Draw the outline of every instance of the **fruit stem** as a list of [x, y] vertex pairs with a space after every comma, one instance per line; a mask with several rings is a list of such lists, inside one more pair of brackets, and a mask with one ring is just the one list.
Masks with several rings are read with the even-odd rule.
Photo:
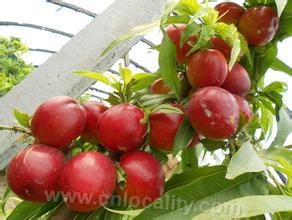
[[0, 130], [11, 130], [9, 131], [19, 132], [31, 135], [31, 131], [28, 130], [22, 127], [16, 126], [10, 126], [0, 125]]

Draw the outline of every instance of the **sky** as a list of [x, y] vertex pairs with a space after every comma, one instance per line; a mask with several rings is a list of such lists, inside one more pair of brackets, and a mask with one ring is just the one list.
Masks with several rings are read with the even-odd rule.
[[[92, 18], [86, 15], [49, 3], [44, 0], [0, 0], [1, 4], [0, 11], [0, 21], [10, 21], [24, 23], [30, 23], [49, 27], [73, 34], [77, 33], [89, 23], [92, 21]], [[22, 27], [8, 26], [0, 26], [0, 35], [5, 36], [11, 36], [20, 37], [25, 44], [30, 48], [38, 48], [56, 51], [60, 50], [61, 47], [70, 40], [70, 38], [45, 31]], [[140, 42], [130, 50], [130, 58], [146, 67], [151, 71], [156, 71], [158, 65], [156, 52], [150, 50], [146, 44]], [[65, 2], [77, 5], [94, 12], [98, 14], [101, 13], [115, 1], [113, 0], [66, 0]], [[291, 100], [292, 94], [292, 77], [280, 72], [276, 72], [271, 70], [267, 73], [266, 80], [266, 84], [267, 84], [273, 81], [283, 81], [288, 83], [290, 87], [284, 96], [284, 103], [292, 110], [292, 104]], [[279, 54], [278, 52], [278, 57], [292, 67], [291, 51], [290, 50], [292, 43], [292, 37], [278, 44]], [[27, 62], [36, 65], [40, 65], [48, 59], [52, 55], [48, 53], [29, 51], [23, 57]], [[157, 44], [160, 42], [161, 38], [160, 32], [156, 30], [146, 35], [146, 38]], [[292, 143], [292, 138], [290, 135], [289, 143]], [[244, 1], [233, 1], [240, 4]], [[130, 67], [138, 71], [132, 64]], [[112, 68], [117, 69], [118, 63]], [[106, 95], [100, 95], [104, 97]]]

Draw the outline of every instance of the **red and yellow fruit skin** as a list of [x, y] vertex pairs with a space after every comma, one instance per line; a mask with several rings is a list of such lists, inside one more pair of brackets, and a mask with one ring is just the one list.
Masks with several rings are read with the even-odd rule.
[[211, 49], [217, 50], [223, 54], [227, 62], [229, 62], [230, 61], [232, 49], [230, 45], [226, 43], [223, 39], [216, 37], [212, 37], [210, 41], [211, 45]]
[[88, 142], [94, 144], [98, 143], [98, 137], [97, 133], [98, 133], [97, 129], [99, 120], [101, 116], [108, 108], [109, 107], [107, 107], [101, 103], [96, 101], [89, 101], [85, 103], [84, 102], [83, 106], [85, 110], [86, 114], [86, 125], [81, 135], [82, 138]]
[[244, 122], [245, 123], [249, 122], [251, 119], [253, 114], [251, 109], [247, 100], [246, 101], [243, 97], [236, 95], [234, 95], [235, 98], [237, 102], [239, 107], [239, 111], [242, 116], [243, 116]]
[[189, 56], [187, 56], [188, 53], [191, 49], [193, 44], [194, 45], [195, 44], [198, 38], [198, 36], [190, 36], [186, 42], [185, 42], [181, 48], [180, 43], [180, 41], [181, 35], [186, 26], [185, 24], [177, 24], [173, 25], [169, 25], [166, 30], [167, 33], [170, 38], [174, 44], [176, 48], [176, 58], [178, 63], [181, 64], [186, 64], [188, 60]]
[[58, 150], [52, 147], [47, 146], [39, 144], [35, 144], [28, 147], [20, 151], [10, 162], [7, 168], [7, 183], [14, 193], [22, 199], [33, 202], [47, 202], [48, 200], [54, 198], [49, 198], [50, 195], [57, 195], [58, 189], [59, 178], [62, 172], [62, 170], [65, 164], [65, 158], [63, 154]]
[[156, 112], [152, 112], [149, 117], [150, 129], [150, 145], [155, 148], [160, 150], [167, 151], [172, 151], [176, 133], [181, 124], [183, 120], [184, 115], [181, 113], [170, 113]]
[[[237, 4], [232, 2], [223, 2], [215, 6], [215, 10], [219, 12], [219, 15], [218, 15], [220, 18], [219, 21], [224, 23], [237, 25], [240, 19], [245, 12], [244, 8]], [[223, 17], [220, 17], [221, 15]]]
[[153, 94], [166, 94], [170, 92], [171, 91], [170, 87], [166, 85], [166, 83], [162, 80], [164, 79], [159, 79], [155, 80], [151, 85], [151, 88], [150, 89]]
[[241, 18], [239, 22], [239, 30], [244, 36], [247, 40], [250, 45], [257, 46], [263, 46], [270, 42], [274, 37], [278, 29], [279, 25], [279, 18], [276, 11], [272, 8], [267, 6], [260, 6], [256, 7], [253, 7], [247, 10], [245, 14]]
[[250, 89], [251, 84], [249, 76], [247, 72], [244, 67], [243, 67], [239, 64], [234, 64], [233, 68], [231, 70], [228, 74], [226, 79], [221, 87], [225, 89], [231, 93], [241, 96], [243, 96], [247, 94]]
[[126, 180], [126, 186], [122, 190], [118, 185], [117, 190], [117, 194], [120, 195], [122, 200], [125, 200], [133, 206], [137, 208], [142, 208], [153, 202], [157, 199], [161, 197], [164, 191], [165, 177], [163, 169], [159, 162], [155, 157], [150, 154], [146, 152], [140, 151], [136, 151], [134, 152], [129, 152], [123, 155], [120, 162], [121, 167], [127, 175]]
[[193, 94], [190, 99], [189, 104], [187, 111], [187, 114], [191, 123], [191, 124], [197, 133], [210, 139], [218, 140], [219, 139], [225, 139], [231, 137], [236, 131], [238, 126], [239, 120], [239, 108], [235, 98], [232, 94], [225, 90], [221, 88], [217, 87], [207, 87], [200, 89]]
[[144, 113], [142, 109], [130, 104], [120, 104], [112, 107], [103, 113], [99, 121], [98, 130], [98, 137], [100, 144], [108, 150], [112, 152], [126, 152], [135, 150], [142, 146], [145, 140], [147, 128], [143, 121], [144, 117]]
[[92, 211], [98, 208], [104, 204], [109, 200], [113, 193], [115, 189], [116, 183], [116, 171], [115, 167], [113, 163], [109, 158], [102, 154], [98, 152], [91, 152], [87, 151], [79, 154], [68, 162], [64, 168], [60, 180], [60, 188], [64, 196], [64, 200], [67, 206], [72, 210], [79, 212], [87, 212]]
[[211, 49], [205, 49], [207, 50], [202, 50], [195, 53], [190, 57], [188, 63], [187, 76], [190, 83], [193, 88], [196, 89], [209, 86], [221, 86], [227, 77], [228, 69], [227, 63], [225, 57], [219, 51]]
[[47, 100], [42, 104], [38, 107], [32, 118], [31, 125], [31, 129], [32, 133], [36, 140], [36, 142], [58, 148], [65, 148], [69, 146], [73, 140], [77, 138], [82, 132], [85, 126], [86, 122], [86, 114], [83, 108], [77, 101], [70, 97], [66, 96], [57, 96]]

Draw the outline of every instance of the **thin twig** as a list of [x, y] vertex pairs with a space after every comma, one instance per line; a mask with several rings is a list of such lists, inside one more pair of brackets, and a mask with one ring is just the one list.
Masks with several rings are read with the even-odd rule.
[[28, 130], [22, 127], [16, 126], [10, 126], [0, 125], [0, 130], [8, 130], [16, 132], [20, 132], [22, 133], [31, 135], [31, 131]]
[[77, 12], [85, 14], [91, 17], [96, 17], [97, 15], [96, 13], [92, 12], [81, 7], [77, 6], [73, 4], [68, 3], [58, 0], [47, 0], [48, 3], [52, 3], [57, 5], [63, 7], [73, 10]]
[[75, 35], [65, 32], [55, 29], [43, 26], [27, 23], [23, 23], [7, 21], [0, 21], [0, 26], [17, 26], [33, 28], [35, 29], [42, 30], [50, 32], [72, 38]]
[[283, 195], [287, 195], [282, 186], [279, 182], [274, 176], [270, 170], [268, 168], [267, 170], [268, 174], [273, 181], [276, 185], [279, 190]]

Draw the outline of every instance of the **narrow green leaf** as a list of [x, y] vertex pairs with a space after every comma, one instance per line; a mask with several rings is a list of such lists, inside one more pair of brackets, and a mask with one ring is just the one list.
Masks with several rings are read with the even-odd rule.
[[178, 4], [175, 8], [174, 10], [182, 14], [194, 15], [197, 11], [198, 12], [201, 7], [200, 3], [196, 0], [180, 0]]
[[134, 81], [135, 80], [131, 88], [133, 92], [135, 92], [149, 87], [153, 82], [156, 78], [157, 77], [153, 74], [149, 74], [145, 73], [145, 75], [140, 77], [135, 77], [136, 75], [133, 76]]
[[185, 42], [186, 42], [189, 37], [194, 35], [196, 34], [201, 30], [201, 26], [195, 23], [191, 23], [187, 25], [183, 31], [181, 35], [180, 42], [180, 47], [182, 47]]
[[166, 183], [165, 187], [165, 191], [167, 192], [173, 189], [185, 186], [189, 184], [202, 177], [210, 175], [217, 172], [225, 171], [227, 167], [223, 166], [209, 166], [211, 167], [207, 167], [193, 168], [188, 171], [178, 174], [173, 175]]
[[26, 201], [23, 201], [17, 205], [6, 219], [9, 220], [13, 220], [24, 219], [32, 213], [38, 210], [42, 205], [43, 204], [30, 202]]
[[175, 15], [177, 16], [173, 16], [167, 17], [167, 21], [166, 19], [165, 24], [187, 24], [190, 20], [190, 16], [186, 15]]
[[90, 71], [77, 71], [73, 72], [81, 76], [89, 78], [94, 79], [107, 85], [112, 86], [113, 82], [110, 78], [105, 75], [106, 74]]
[[153, 108], [153, 112], [171, 113], [174, 113], [183, 114], [182, 110], [177, 107], [174, 106], [170, 104], [162, 104], [160, 105], [154, 109]]
[[13, 110], [14, 116], [18, 123], [20, 125], [27, 128], [30, 128], [30, 122], [31, 116], [30, 116], [27, 114], [18, 110], [15, 107]]
[[207, 46], [209, 42], [209, 41], [215, 34], [214, 28], [210, 26], [203, 26], [201, 29], [200, 35], [198, 40], [197, 42], [188, 53], [187, 55], [191, 54], [201, 48], [203, 48]]
[[216, 205], [239, 197], [251, 195], [260, 195], [267, 194], [268, 191], [266, 178], [260, 175], [249, 174], [243, 175], [233, 180], [226, 180], [225, 178], [226, 170], [221, 171], [217, 171], [213, 173], [204, 175], [200, 175], [192, 181], [177, 188], [168, 191], [158, 200], [145, 208], [140, 215], [135, 218], [139, 220], [154, 219], [164, 220], [175, 219], [185, 220], [190, 219], [190, 216], [195, 216]]
[[159, 27], [160, 21], [158, 20], [156, 20], [150, 23], [134, 27], [127, 33], [121, 36], [110, 43], [103, 51], [100, 56], [101, 57], [105, 55], [111, 51], [122, 43], [135, 37], [144, 35], [155, 28]]
[[274, 61], [271, 66], [272, 69], [276, 71], [280, 71], [286, 73], [291, 76], [292, 76], [292, 68], [285, 63], [277, 57], [274, 60]]
[[235, 41], [232, 48], [230, 61], [228, 65], [229, 69], [230, 70], [231, 70], [233, 66], [236, 62], [241, 50], [241, 44], [239, 39], [235, 40]]
[[[229, 220], [236, 218], [245, 218], [267, 213], [271, 213], [287, 211], [292, 211], [292, 197], [281, 195], [257, 195], [253, 196], [248, 196], [234, 199], [230, 201], [220, 204], [217, 206], [210, 209], [204, 213], [199, 215], [195, 216], [194, 220], [204, 220], [208, 219]], [[218, 210], [222, 210], [222, 212], [218, 212]]]
[[182, 169], [184, 173], [185, 172], [194, 168], [197, 168], [198, 166], [198, 158], [196, 150], [196, 148], [192, 146], [193, 147], [187, 147], [182, 150], [181, 161], [182, 165]]
[[276, 157], [280, 157], [283, 158], [291, 164], [292, 164], [292, 150], [284, 147], [277, 147], [279, 148], [275, 148], [264, 150], [260, 152], [263, 157], [269, 159], [267, 160], [272, 160]]
[[123, 68], [120, 64], [119, 71], [120, 73], [125, 85], [127, 85], [131, 80], [133, 76], [133, 75], [132, 71], [128, 68]]
[[169, 37], [163, 29], [163, 40], [160, 48], [159, 59], [159, 71], [164, 81], [172, 90], [177, 96], [180, 96], [181, 92], [181, 86], [176, 69], [176, 50], [175, 46]]
[[152, 147], [150, 147], [150, 151], [162, 165], [164, 165], [168, 162], [168, 158], [166, 154], [166, 153], [163, 152], [159, 150]]
[[9, 186], [6, 186], [6, 188], [2, 198], [1, 205], [1, 209], [4, 214], [6, 213], [5, 208], [6, 204], [12, 193], [12, 192]]
[[121, 215], [125, 215], [129, 216], [134, 217], [140, 214], [144, 209], [128, 210], [117, 210], [111, 209], [105, 206], [103, 206], [105, 209], [113, 213], [116, 213]]
[[200, 140], [200, 142], [204, 147], [205, 148], [209, 151], [214, 151], [218, 149], [225, 148], [226, 146], [226, 142], [224, 141], [211, 140], [206, 138], [202, 140]]
[[245, 142], [247, 143], [243, 144], [233, 157], [231, 159], [229, 164], [227, 168], [227, 172], [226, 177], [228, 179], [233, 179], [237, 177], [242, 174], [249, 172], [259, 172], [263, 171], [267, 168], [266, 167], [262, 159], [254, 148], [251, 144], [250, 142]]
[[288, 84], [285, 82], [284, 82], [277, 81], [273, 82], [266, 86], [263, 90], [263, 92], [268, 92], [273, 91], [279, 93], [286, 92], [288, 88]]
[[286, 6], [288, 2], [288, 0], [275, 0], [275, 1], [277, 8], [277, 13], [279, 17], [280, 17], [282, 13], [284, 10], [284, 9]]
[[175, 137], [174, 144], [173, 148], [172, 153], [174, 156], [181, 150], [187, 147], [190, 142], [191, 141], [194, 134], [194, 131], [187, 117], [184, 117], [183, 121], [180, 126], [177, 132]]
[[164, 8], [162, 15], [161, 14], [160, 25], [161, 25], [165, 24], [167, 20], [171, 13], [177, 5], [178, 1], [177, 3], [177, 0], [168, 0], [167, 3]]
[[277, 126], [278, 128], [276, 136], [274, 140], [271, 144], [271, 147], [279, 146], [283, 146], [288, 136], [292, 131], [292, 121], [289, 117], [285, 109], [282, 108], [279, 112], [279, 121], [277, 122]]
[[49, 201], [43, 204], [34, 212], [33, 212], [29, 215], [29, 219], [31, 220], [34, 219], [39, 219], [39, 217], [40, 217], [52, 210], [56, 207], [60, 205], [62, 202], [62, 198], [60, 197], [59, 201], [55, 202], [56, 201]]

